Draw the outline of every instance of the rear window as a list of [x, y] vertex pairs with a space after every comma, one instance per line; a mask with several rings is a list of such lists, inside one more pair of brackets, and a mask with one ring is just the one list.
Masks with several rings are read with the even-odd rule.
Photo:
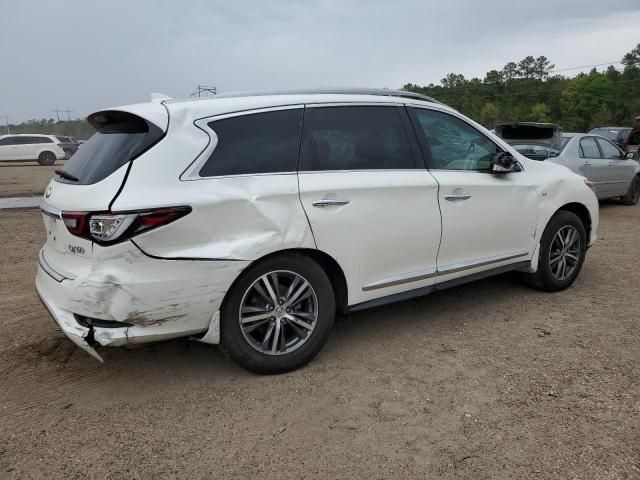
[[159, 127], [133, 114], [115, 111], [105, 111], [93, 115], [88, 118], [89, 123], [96, 129], [96, 133], [65, 163], [64, 170], [79, 180], [75, 182], [58, 176], [56, 182], [86, 185], [96, 183], [102, 180], [130, 161], [139, 156], [163, 138], [164, 134]]
[[555, 132], [553, 127], [547, 127], [527, 125], [503, 125], [501, 128], [501, 137], [506, 140], [517, 140], [521, 139], [536, 140], [541, 140], [553, 138]]
[[549, 158], [556, 157], [558, 156], [560, 152], [553, 148], [547, 146], [534, 144], [516, 144], [511, 146], [521, 154], [533, 160], [545, 160]]

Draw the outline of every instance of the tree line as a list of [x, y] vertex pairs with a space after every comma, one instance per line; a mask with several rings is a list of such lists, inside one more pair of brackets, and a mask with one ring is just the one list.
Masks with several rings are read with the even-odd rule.
[[430, 96], [456, 109], [489, 128], [499, 121], [528, 121], [557, 123], [566, 131], [584, 132], [598, 126], [631, 126], [635, 117], [640, 115], [640, 43], [634, 49], [625, 55], [621, 62], [623, 66], [622, 72], [610, 65], [604, 72], [599, 72], [594, 68], [588, 73], [583, 73], [571, 78], [553, 72], [555, 67], [545, 56], [536, 57], [528, 56], [518, 62], [509, 62], [500, 70], [492, 70], [486, 73], [483, 79], [477, 78], [468, 79], [459, 74], [450, 73], [437, 85], [431, 84], [424, 86], [406, 84], [402, 89]]
[[[85, 119], [76, 119], [68, 121], [56, 121], [53, 119], [43, 119], [39, 120], [33, 119], [23, 123], [15, 125], [10, 124], [8, 129], [11, 134], [39, 134], [69, 136], [82, 140], [88, 139], [95, 131]], [[0, 135], [7, 134], [7, 126], [0, 124]]]
[[[571, 78], [554, 72], [555, 66], [544, 56], [536, 57], [528, 56], [518, 62], [509, 62], [500, 70], [491, 70], [481, 79], [476, 77], [469, 79], [460, 74], [451, 73], [441, 80], [440, 85], [431, 84], [424, 86], [409, 83], [404, 86], [404, 90], [425, 94], [451, 106], [489, 128], [501, 121], [529, 121], [558, 123], [565, 131], [583, 132], [598, 126], [630, 126], [636, 116], [640, 115], [640, 44], [625, 55], [621, 61], [623, 68], [622, 72], [610, 65], [603, 73], [594, 69]], [[57, 122], [52, 119], [33, 120], [10, 126], [11, 133], [29, 133], [56, 134], [86, 139], [95, 132], [85, 119]], [[6, 127], [0, 125], [0, 134], [6, 133]]]

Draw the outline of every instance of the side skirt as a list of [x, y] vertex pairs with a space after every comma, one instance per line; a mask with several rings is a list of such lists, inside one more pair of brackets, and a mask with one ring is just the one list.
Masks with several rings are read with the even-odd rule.
[[530, 261], [524, 261], [498, 267], [458, 278], [439, 283], [429, 286], [398, 293], [356, 304], [347, 308], [346, 312], [350, 313], [406, 300], [426, 295], [436, 291], [442, 290], [496, 275], [530, 266]]

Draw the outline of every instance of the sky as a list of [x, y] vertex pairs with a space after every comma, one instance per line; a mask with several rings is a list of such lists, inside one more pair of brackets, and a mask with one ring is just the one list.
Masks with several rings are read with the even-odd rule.
[[[486, 72], [529, 55], [546, 55], [559, 69], [618, 61], [640, 41], [640, 1], [538, 0], [531, 2], [507, 0], [326, 0], [306, 1], [284, 0], [125, 0], [0, 0], [0, 124], [8, 114], [11, 124], [34, 118], [55, 118], [55, 108], [72, 110], [71, 117], [79, 118], [102, 108], [148, 101], [150, 92], [160, 92], [175, 98], [186, 98], [200, 85], [215, 85], [219, 92], [246, 90], [330, 87], [376, 87], [399, 88], [408, 83], [424, 84], [435, 83], [451, 72], [482, 78]], [[562, 73], [574, 76], [578, 69]]]

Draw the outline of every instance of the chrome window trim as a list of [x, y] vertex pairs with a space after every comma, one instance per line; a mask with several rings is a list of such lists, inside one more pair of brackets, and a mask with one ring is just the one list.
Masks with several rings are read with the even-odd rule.
[[209, 141], [203, 150], [178, 178], [182, 181], [192, 181], [222, 178], [249, 177], [254, 176], [295, 174], [296, 172], [260, 172], [245, 174], [214, 176], [200, 176], [199, 172], [214, 151], [218, 141], [218, 137], [216, 133], [208, 124], [212, 122], [240, 116], [278, 111], [298, 109], [304, 109], [304, 104], [294, 104], [292, 105], [279, 106], [245, 110], [203, 117], [194, 121], [193, 124], [208, 135]]

